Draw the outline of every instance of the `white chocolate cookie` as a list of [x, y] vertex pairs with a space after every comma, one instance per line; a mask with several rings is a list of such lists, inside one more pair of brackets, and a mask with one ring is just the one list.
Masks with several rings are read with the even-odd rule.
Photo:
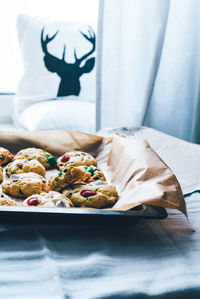
[[39, 161], [46, 169], [50, 168], [54, 166], [56, 166], [56, 158], [49, 153], [44, 150], [37, 148], [27, 148], [18, 152], [15, 157], [15, 161], [17, 159], [24, 159], [31, 160], [35, 159]]
[[86, 178], [82, 179], [88, 183], [90, 183], [98, 180], [105, 181], [106, 181], [106, 179], [103, 173], [98, 167], [94, 166], [80, 166], [80, 168], [84, 170], [86, 173], [85, 177]]
[[59, 191], [71, 184], [86, 177], [87, 174], [89, 178], [89, 174], [86, 173], [85, 170], [81, 169], [81, 167], [77, 167], [69, 166], [70, 167], [66, 167], [62, 172], [58, 172], [58, 174], [51, 177], [48, 181], [46, 190], [48, 191], [52, 190], [57, 191]]
[[0, 169], [0, 184], [3, 180], [3, 170], [1, 166]]
[[104, 208], [113, 206], [116, 202], [118, 198], [118, 194], [115, 187], [111, 184], [107, 184], [106, 182], [101, 181], [97, 181], [90, 184], [74, 184], [70, 186], [63, 191], [63, 194], [71, 200], [76, 207], [83, 207], [100, 208]]
[[42, 176], [45, 176], [46, 172], [45, 168], [39, 161], [35, 159], [31, 160], [23, 159], [16, 159], [7, 165], [6, 169], [6, 173], [9, 178], [12, 174], [26, 173], [31, 172], [32, 172], [36, 173]]
[[57, 165], [58, 169], [62, 170], [67, 166], [79, 166], [83, 165], [88, 166], [94, 165], [95, 167], [97, 164], [97, 162], [95, 158], [91, 155], [87, 153], [79, 151], [73, 151], [71, 152], [67, 152], [62, 156], [57, 159]]
[[62, 194], [55, 191], [50, 191], [49, 193], [43, 192], [39, 194], [35, 194], [31, 196], [30, 195], [27, 199], [22, 202], [21, 206], [33, 206], [51, 208], [55, 207], [59, 207], [68, 208], [73, 207], [73, 203], [67, 198], [63, 195]]
[[6, 149], [2, 147], [0, 147], [0, 166], [1, 166], [7, 163], [12, 161], [14, 159], [14, 155], [13, 155]]
[[35, 173], [31, 172], [29, 173], [23, 173], [15, 175], [12, 175], [11, 178], [4, 183], [2, 185], [2, 190], [7, 194], [8, 194], [19, 197], [25, 197], [38, 193], [38, 194], [45, 190], [46, 186], [46, 180], [41, 176]]
[[0, 193], [0, 206], [18, 206], [16, 202], [12, 199], [6, 195], [1, 192]]

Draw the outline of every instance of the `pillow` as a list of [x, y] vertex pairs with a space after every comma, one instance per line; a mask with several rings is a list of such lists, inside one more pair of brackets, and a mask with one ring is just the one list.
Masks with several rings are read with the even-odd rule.
[[61, 100], [47, 101], [43, 101], [26, 108], [21, 114], [16, 124], [24, 129], [29, 130], [40, 130], [63, 129], [76, 130], [83, 131], [89, 133], [95, 133], [95, 108], [96, 106], [94, 102], [89, 102], [79, 101], [75, 99], [71, 96], [69, 100], [65, 101]]
[[18, 37], [21, 50], [24, 69], [24, 73], [18, 85], [15, 104], [15, 112], [20, 113], [27, 107], [38, 102], [45, 100], [62, 98], [62, 100], [67, 100], [69, 96], [73, 96], [77, 99], [83, 101], [95, 101], [96, 78], [95, 69], [95, 41], [96, 37], [94, 24], [68, 21], [55, 21], [40, 17], [34, 17], [27, 15], [19, 15], [17, 22]]

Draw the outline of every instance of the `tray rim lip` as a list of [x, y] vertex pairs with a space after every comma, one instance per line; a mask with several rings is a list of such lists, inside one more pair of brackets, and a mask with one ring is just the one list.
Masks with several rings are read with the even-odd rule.
[[[166, 209], [163, 207], [159, 207], [143, 204], [142, 203], [143, 208], [140, 210], [133, 210], [122, 211], [103, 209], [81, 208], [66, 208], [68, 209], [60, 208], [54, 208], [32, 207], [27, 207], [5, 206], [0, 206], [0, 215], [6, 213], [10, 215], [13, 214], [17, 215], [24, 214], [34, 216], [40, 215], [49, 216], [51, 215], [60, 216], [62, 215], [62, 217], [69, 215], [72, 217], [109, 217], [124, 217], [128, 218], [132, 217], [136, 218], [157, 219], [165, 219], [168, 215]], [[156, 213], [153, 215], [145, 214], [146, 210], [148, 214], [148, 209], [152, 209]]]

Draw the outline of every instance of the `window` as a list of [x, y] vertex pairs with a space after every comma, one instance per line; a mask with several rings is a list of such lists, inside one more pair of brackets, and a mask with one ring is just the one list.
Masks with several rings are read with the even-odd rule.
[[98, 9], [98, 0], [0, 0], [0, 35], [1, 39], [0, 50], [0, 93], [11, 93], [16, 91], [17, 84], [23, 72], [17, 36], [16, 24], [17, 14], [25, 13], [34, 16], [43, 16], [55, 19], [61, 19], [83, 21], [88, 20], [97, 21]]

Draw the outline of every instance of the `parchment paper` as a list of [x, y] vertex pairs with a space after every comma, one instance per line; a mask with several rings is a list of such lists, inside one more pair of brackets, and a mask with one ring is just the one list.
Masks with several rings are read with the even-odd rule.
[[116, 135], [112, 138], [106, 138], [76, 131], [60, 131], [54, 131], [10, 132], [0, 131], [0, 146], [7, 148], [14, 154], [21, 149], [28, 147], [38, 147], [44, 149], [57, 156], [63, 155], [66, 151], [79, 150], [85, 151], [94, 155], [97, 159], [99, 167], [103, 170], [108, 181], [113, 183], [116, 187], [119, 194], [119, 199], [112, 209], [123, 211], [128, 210], [142, 203], [168, 208], [177, 209], [187, 215], [185, 203], [180, 186], [174, 174], [169, 168], [153, 150], [146, 140], [137, 139], [132, 137], [131, 139]]

